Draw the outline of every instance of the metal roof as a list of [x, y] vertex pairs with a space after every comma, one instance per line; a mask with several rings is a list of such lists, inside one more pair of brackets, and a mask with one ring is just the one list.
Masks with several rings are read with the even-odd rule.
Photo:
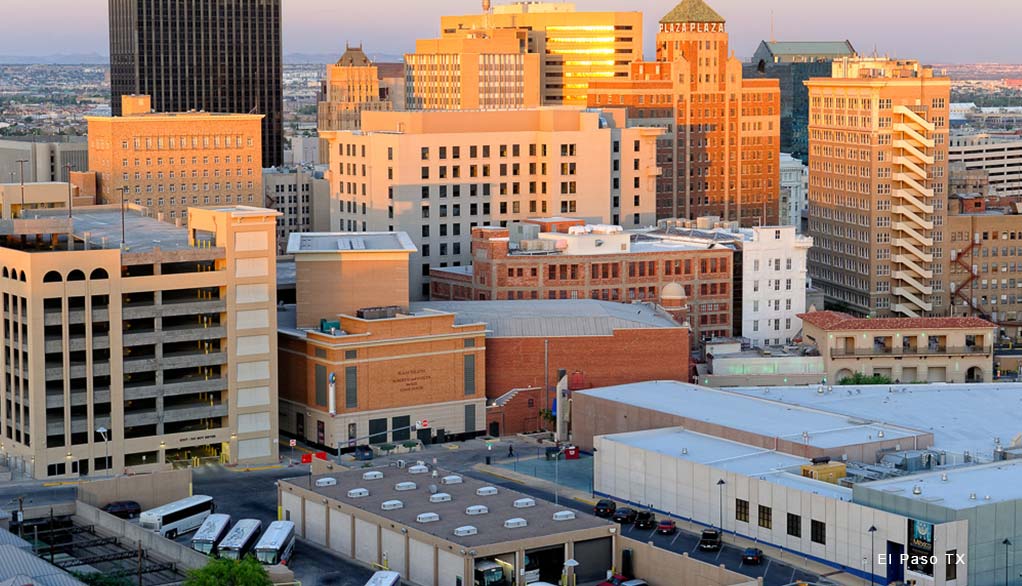
[[287, 249], [287, 254], [291, 255], [307, 253], [342, 252], [373, 252], [400, 251], [415, 252], [416, 248], [405, 232], [336, 232], [334, 233], [292, 233], [289, 238]]
[[720, 23], [725, 22], [725, 19], [702, 0], [683, 0], [664, 16], [660, 19], [659, 23], [688, 23], [692, 22], [707, 23]]
[[819, 42], [815, 41], [763, 42], [773, 56], [788, 56], [792, 55], [824, 57], [851, 56], [855, 54], [855, 50], [848, 40], [842, 41], [825, 41]]
[[628, 329], [673, 328], [682, 327], [661, 310], [650, 305], [638, 303], [630, 304], [584, 299], [578, 300], [452, 301], [437, 301], [413, 303], [411, 307], [413, 312], [428, 310], [455, 313], [455, 325], [485, 323], [490, 337], [555, 337], [578, 336], [612, 336], [615, 330]]
[[84, 586], [84, 584], [65, 572], [30, 553], [14, 545], [0, 545], [0, 586], [31, 584], [35, 586]]
[[1022, 493], [1018, 490], [1022, 481], [1022, 461], [1010, 460], [983, 465], [962, 467], [858, 484], [854, 489], [857, 493], [861, 490], [869, 490], [916, 500], [926, 503], [955, 510], [967, 509], [992, 504], [1022, 500]]

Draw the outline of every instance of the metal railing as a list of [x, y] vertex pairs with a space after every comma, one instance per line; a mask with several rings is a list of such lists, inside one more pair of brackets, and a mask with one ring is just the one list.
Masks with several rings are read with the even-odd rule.
[[916, 348], [906, 347], [896, 348], [848, 349], [831, 349], [830, 355], [832, 358], [847, 357], [903, 356], [924, 356], [973, 355], [992, 354], [993, 350], [991, 346], [972, 346], [946, 347], [928, 347]]

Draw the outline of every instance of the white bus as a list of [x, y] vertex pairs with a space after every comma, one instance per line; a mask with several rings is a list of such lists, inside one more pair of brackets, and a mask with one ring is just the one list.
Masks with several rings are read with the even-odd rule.
[[258, 539], [262, 526], [262, 522], [255, 519], [243, 519], [238, 521], [219, 545], [219, 557], [234, 560], [239, 560], [252, 550]]
[[211, 514], [200, 527], [192, 539], [191, 545], [194, 550], [204, 554], [213, 556], [217, 555], [217, 548], [226, 535], [230, 526], [231, 516], [226, 514]]
[[173, 540], [179, 535], [197, 529], [214, 510], [214, 503], [212, 497], [203, 495], [194, 495], [141, 513], [139, 517], [141, 527], [158, 533]]
[[290, 521], [274, 521], [269, 526], [255, 548], [256, 557], [261, 563], [270, 565], [279, 564], [287, 565], [292, 557], [295, 545], [295, 524]]
[[377, 571], [364, 586], [400, 586], [400, 575], [398, 572], [390, 571]]

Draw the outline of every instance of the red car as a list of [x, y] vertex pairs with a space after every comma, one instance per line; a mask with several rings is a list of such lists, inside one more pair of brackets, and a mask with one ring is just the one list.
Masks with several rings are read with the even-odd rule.
[[599, 583], [598, 586], [620, 586], [629, 579], [624, 576], [619, 574], [614, 574], [609, 578]]
[[664, 535], [671, 535], [677, 532], [676, 522], [673, 519], [661, 519], [657, 526], [657, 533]]

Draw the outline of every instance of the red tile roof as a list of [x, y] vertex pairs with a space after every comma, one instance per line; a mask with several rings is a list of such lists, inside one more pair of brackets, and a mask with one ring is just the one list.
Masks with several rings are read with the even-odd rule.
[[826, 331], [853, 330], [870, 330], [959, 329], [996, 328], [995, 324], [986, 320], [975, 317], [942, 317], [920, 318], [857, 318], [841, 312], [829, 311], [816, 311], [797, 315], [803, 321]]

